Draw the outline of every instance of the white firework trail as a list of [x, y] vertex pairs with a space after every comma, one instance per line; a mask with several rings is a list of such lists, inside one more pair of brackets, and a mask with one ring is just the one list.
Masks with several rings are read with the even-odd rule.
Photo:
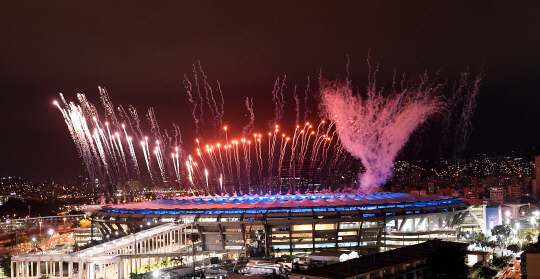
[[124, 124], [122, 124], [122, 128], [124, 132], [125, 137], [128, 143], [128, 145], [132, 161], [133, 162], [137, 177], [137, 179], [141, 180], [141, 176], [139, 167], [135, 152], [133, 144], [132, 137], [128, 135]]
[[158, 139], [156, 142], [156, 146], [155, 151], [156, 157], [161, 173], [163, 181], [166, 181], [166, 175], [164, 163], [164, 158], [161, 147], [160, 146], [160, 142]]
[[302, 138], [302, 143], [299, 156], [299, 171], [303, 166], [305, 162], [305, 156], [308, 149], [310, 138], [316, 133], [308, 131], [313, 127], [308, 123], [306, 123], [306, 128]]
[[325, 120], [321, 121], [317, 128], [317, 132], [316, 133], [314, 142], [312, 148], [310, 164], [310, 169], [313, 169], [314, 167], [315, 162], [317, 158], [318, 146], [320, 146], [320, 143], [323, 138], [324, 134], [321, 134], [320, 128], [325, 124]]
[[210, 193], [209, 186], [209, 180], [208, 176], [209, 174], [207, 169], [205, 169], [206, 186], [206, 188], [207, 193]]
[[206, 150], [215, 174], [219, 173], [219, 170], [216, 164], [216, 161], [213, 155], [213, 146], [206, 145]]
[[254, 135], [255, 155], [256, 155], [257, 167], [259, 183], [262, 183], [262, 155], [260, 149], [261, 144], [261, 140], [260, 136], [262, 136], [255, 133]]
[[236, 163], [237, 174], [238, 180], [239, 190], [240, 188], [240, 193], [242, 193], [242, 189], [241, 170], [241, 166], [239, 158], [238, 145], [238, 141], [234, 140], [233, 143], [234, 155]]
[[296, 156], [297, 137], [299, 128], [299, 124], [298, 126], [297, 124], [293, 135], [291, 146], [291, 156], [289, 170], [289, 177], [293, 177], [293, 164], [295, 164]]
[[244, 157], [245, 167], [245, 173], [247, 182], [249, 189], [248, 195], [249, 194], [251, 194], [251, 188], [250, 190], [251, 185], [250, 181], [251, 163], [249, 154], [249, 147], [250, 141], [247, 141], [247, 140], [243, 138], [241, 139]]
[[283, 162], [284, 154], [285, 156], [285, 151], [287, 144], [287, 142], [291, 139], [285, 137], [285, 134], [283, 134], [280, 146], [280, 155], [278, 163], [278, 178], [280, 185], [280, 193], [282, 193], [282, 189], [281, 172]]
[[224, 125], [223, 129], [225, 133], [225, 137], [226, 143], [225, 147], [227, 166], [228, 164], [229, 176], [229, 177], [232, 183], [233, 179], [234, 181], [232, 167], [231, 146], [228, 140], [228, 135], [227, 131], [228, 127]]
[[276, 137], [277, 133], [279, 130], [279, 126], [277, 125], [275, 125], [275, 127], [273, 136], [273, 138], [271, 133], [269, 133], [269, 153], [268, 166], [269, 164], [268, 171], [269, 177], [272, 177], [273, 173], [273, 168], [274, 156]]
[[145, 136], [144, 141], [141, 142], [141, 146], [142, 146], [145, 159], [147, 166], [148, 172], [150, 176], [151, 181], [154, 182], [153, 171], [151, 166], [149, 146], [148, 145], [148, 137], [146, 137]]
[[117, 141], [115, 144], [116, 147], [120, 154], [121, 161], [124, 167], [125, 172], [127, 175], [128, 179], [130, 178], [129, 175], [129, 171], [125, 154], [122, 143], [120, 135], [117, 131], [114, 136], [114, 140], [115, 138]]
[[225, 173], [225, 169], [222, 157], [221, 148], [221, 144], [219, 143], [217, 144], [216, 145], [218, 150], [219, 156], [220, 168], [221, 166], [220, 175], [220, 180], [222, 180], [223, 176]]

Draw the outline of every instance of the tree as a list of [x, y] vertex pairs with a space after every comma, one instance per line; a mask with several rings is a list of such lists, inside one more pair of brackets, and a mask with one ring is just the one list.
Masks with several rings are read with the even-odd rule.
[[24, 235], [20, 235], [16, 233], [13, 233], [9, 235], [9, 237], [11, 241], [11, 245], [20, 244], [22, 244], [30, 241], [28, 237], [29, 236]]
[[39, 236], [37, 239], [36, 243], [37, 245], [42, 244], [42, 243], [47, 241], [47, 238], [44, 236]]
[[497, 275], [497, 271], [493, 269], [488, 266], [483, 266], [474, 274], [476, 275], [475, 278], [491, 279], [493, 276]]
[[484, 262], [478, 261], [471, 267], [471, 273], [473, 276], [473, 278], [475, 278], [479, 275], [477, 275], [485, 264]]
[[8, 253], [5, 257], [0, 258], [0, 267], [2, 268], [4, 275], [4, 276], [9, 277], [11, 276], [11, 257]]
[[499, 257], [498, 256], [494, 254], [493, 257], [494, 258], [490, 261], [490, 265], [499, 269], [501, 269], [505, 268], [512, 257], [511, 256], [507, 256]]
[[492, 234], [505, 239], [510, 236], [511, 232], [512, 232], [510, 227], [506, 225], [497, 225], [491, 230]]
[[86, 219], [81, 219], [79, 222], [79, 226], [82, 228], [91, 228], [91, 221]]
[[149, 272], [143, 273], [132, 272], [129, 276], [130, 279], [147, 279], [151, 278], [151, 276]]
[[488, 240], [485, 246], [488, 248], [491, 248], [492, 249], [492, 253], [493, 253], [495, 248], [498, 246], [497, 242], [490, 240], [489, 242]]
[[172, 258], [171, 257], [171, 262], [175, 265], [181, 264], [180, 265], [184, 264], [183, 263], [183, 260], [185, 260], [181, 257], [177, 256]]
[[488, 240], [485, 234], [481, 232], [476, 234], [473, 237], [473, 243], [482, 248], [486, 247], [487, 242]]
[[531, 243], [533, 239], [534, 235], [531, 231], [527, 231], [525, 237], [526, 244], [527, 243]]
[[485, 255], [483, 257], [486, 262], [485, 251], [484, 249], [491, 246], [490, 242], [487, 237], [484, 233], [480, 232], [481, 233], [476, 233], [472, 235], [471, 236], [469, 240], [470, 243], [474, 244], [482, 249], [482, 251], [484, 254]]
[[12, 243], [15, 243], [17, 235], [16, 233], [12, 233], [8, 235], [10, 236], [9, 237]]
[[23, 243], [28, 243], [30, 241], [29, 237], [25, 235], [22, 235], [18, 237], [18, 243], [22, 244]]
[[519, 245], [515, 244], [510, 244], [512, 245], [508, 245], [507, 248], [509, 250], [513, 252], [513, 253], [517, 253], [521, 251], [521, 247], [520, 249]]
[[497, 246], [504, 249], [505, 243], [508, 239], [512, 231], [510, 227], [506, 225], [497, 225], [499, 226], [495, 226], [492, 230], [491, 229], [492, 235], [497, 236]]
[[431, 253], [427, 257], [427, 266], [429, 277], [427, 278], [441, 278], [456, 279], [467, 278], [469, 272], [469, 268], [465, 263], [465, 258], [467, 254], [466, 250], [460, 247], [445, 247]]

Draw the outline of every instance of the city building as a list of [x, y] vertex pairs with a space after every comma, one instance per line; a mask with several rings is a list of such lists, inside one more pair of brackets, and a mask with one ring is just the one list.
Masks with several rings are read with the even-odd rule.
[[490, 195], [489, 200], [498, 202], [502, 202], [506, 201], [506, 192], [505, 187], [491, 187], [489, 191]]
[[533, 198], [538, 199], [538, 198], [540, 195], [540, 156], [536, 156], [535, 159], [535, 178], [536, 179], [532, 180], [532, 190]]

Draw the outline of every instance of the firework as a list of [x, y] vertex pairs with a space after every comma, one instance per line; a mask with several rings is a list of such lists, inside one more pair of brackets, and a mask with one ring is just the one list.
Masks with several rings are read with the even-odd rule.
[[[105, 88], [99, 88], [101, 99], [105, 112], [104, 121], [100, 120], [98, 111], [86, 98], [85, 94], [77, 94], [78, 103], [68, 102], [60, 94], [61, 102], [53, 102], [61, 112], [72, 138], [92, 180], [103, 194], [111, 193], [118, 189], [125, 191], [125, 184], [133, 179], [149, 184], [148, 188], [167, 187], [184, 190], [192, 194], [221, 195], [314, 192], [330, 190], [353, 186], [355, 178], [349, 181], [337, 181], [339, 172], [356, 173], [361, 163], [367, 172], [359, 174], [359, 191], [371, 191], [383, 184], [392, 176], [395, 157], [407, 141], [412, 132], [433, 115], [444, 110], [446, 103], [432, 96], [445, 85], [429, 82], [427, 75], [420, 76], [420, 83], [400, 90], [393, 88], [391, 94], [383, 95], [376, 85], [375, 75], [370, 73], [369, 86], [365, 95], [354, 93], [350, 80], [328, 82], [320, 77], [321, 115], [325, 118], [316, 125], [306, 121], [300, 125], [300, 99], [294, 90], [296, 125], [278, 125], [284, 114], [285, 98], [285, 77], [276, 80], [272, 93], [275, 109], [275, 118], [269, 122], [270, 130], [266, 139], [263, 133], [254, 133], [254, 122], [253, 99], [247, 98], [245, 102], [250, 118], [247, 126], [239, 127], [241, 134], [235, 136], [223, 122], [223, 94], [218, 82], [218, 100], [199, 63], [198, 67], [193, 66], [193, 80], [184, 79], [198, 138], [194, 140], [196, 147], [192, 151], [183, 149], [179, 126], [173, 124], [173, 137], [159, 127], [153, 108], [149, 108], [147, 115], [151, 129], [146, 135], [142, 131], [137, 110], [132, 106], [126, 112], [121, 105], [117, 108], [124, 122], [120, 122]], [[478, 94], [479, 78], [467, 92], [464, 111], [459, 128], [467, 132], [460, 140], [461, 150], [471, 131], [469, 120]], [[309, 80], [305, 92], [304, 121], [308, 115], [307, 99], [309, 88]], [[468, 86], [467, 73], [459, 84], [458, 93]], [[141, 172], [139, 158], [144, 158], [146, 173]], [[211, 123], [215, 134], [209, 133], [204, 123]], [[450, 98], [452, 107], [457, 103], [455, 96]], [[140, 145], [133, 145], [133, 136], [139, 141]], [[204, 106], [211, 110], [208, 114], [204, 114]], [[252, 162], [256, 162], [256, 167], [252, 167]]]

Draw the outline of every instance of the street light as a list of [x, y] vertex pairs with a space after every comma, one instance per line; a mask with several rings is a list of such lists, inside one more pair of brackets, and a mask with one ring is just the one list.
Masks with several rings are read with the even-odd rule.
[[51, 244], [51, 249], [52, 247], [52, 237], [54, 233], [53, 229], [50, 229], [49, 231], [51, 243], [50, 246]]
[[42, 221], [39, 221], [40, 231], [40, 236], [42, 233], [42, 229], [41, 231], [42, 225]]
[[66, 217], [63, 218], [64, 226], [64, 231], [66, 228]]

